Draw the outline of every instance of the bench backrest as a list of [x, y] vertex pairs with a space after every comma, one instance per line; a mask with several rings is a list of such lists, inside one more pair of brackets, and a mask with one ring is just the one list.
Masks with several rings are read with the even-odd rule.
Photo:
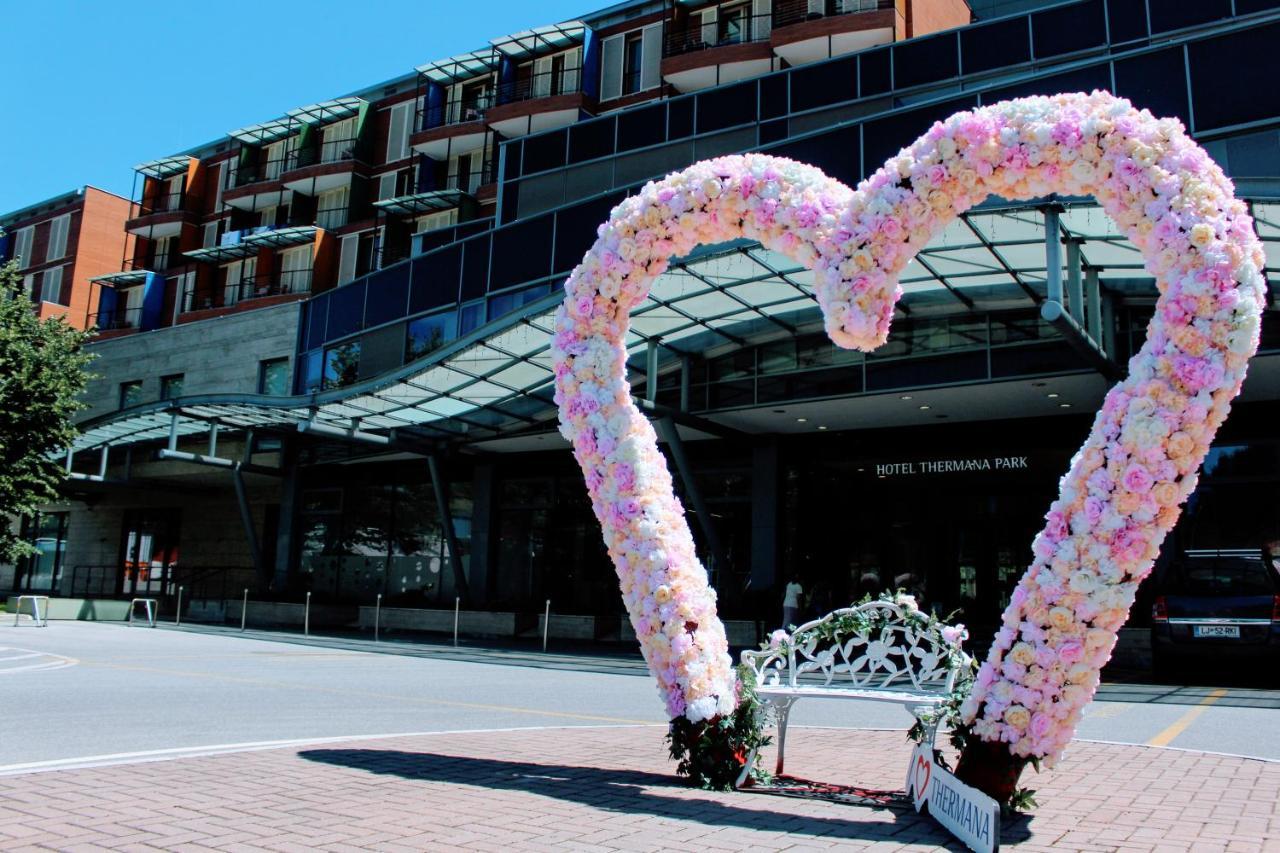
[[798, 627], [788, 640], [765, 650], [742, 652], [741, 662], [753, 669], [760, 686], [817, 687], [833, 689], [874, 689], [950, 693], [959, 674], [969, 667], [969, 656], [942, 636], [943, 624], [907, 604], [883, 599], [840, 609]]

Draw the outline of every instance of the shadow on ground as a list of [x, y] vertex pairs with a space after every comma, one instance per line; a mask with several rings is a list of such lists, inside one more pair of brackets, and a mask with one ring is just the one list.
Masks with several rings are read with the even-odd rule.
[[[781, 810], [739, 807], [725, 802], [726, 795], [695, 797], [675, 795], [690, 790], [668, 775], [623, 769], [573, 766], [377, 749], [315, 749], [298, 752], [307, 760], [404, 779], [521, 792], [564, 800], [601, 811], [630, 814], [646, 814], [659, 818], [717, 826], [833, 839], [870, 840], [931, 844], [950, 850], [966, 849], [926, 816], [916, 815], [905, 799], [890, 806], [850, 806], [850, 819], [800, 815]], [[1028, 821], [1020, 819], [1003, 823], [1002, 842], [1009, 843], [1030, 838]], [[892, 822], [859, 822], [857, 810], [867, 808], [887, 812], [893, 816]]]

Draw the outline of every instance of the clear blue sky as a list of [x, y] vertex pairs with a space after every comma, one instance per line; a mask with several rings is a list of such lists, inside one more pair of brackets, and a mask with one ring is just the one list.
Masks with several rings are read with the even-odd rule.
[[492, 38], [531, 27], [566, 20], [610, 4], [604, 0], [306, 0], [302, 2], [224, 0], [211, 4], [174, 0], [34, 0], [0, 0], [6, 38], [0, 53], [0, 80], [5, 81], [4, 118], [0, 128], [0, 213], [88, 184], [128, 196], [136, 164], [213, 140], [238, 127], [277, 117], [289, 109], [333, 97], [409, 72], [418, 64], [481, 47]]

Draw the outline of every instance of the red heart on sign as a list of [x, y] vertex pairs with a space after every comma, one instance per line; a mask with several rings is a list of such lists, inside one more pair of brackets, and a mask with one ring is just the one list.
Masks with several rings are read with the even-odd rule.
[[[915, 793], [915, 798], [917, 802], [921, 801], [926, 795], [928, 791], [928, 785], [931, 774], [931, 762], [926, 761], [925, 757], [922, 755], [917, 757], [914, 785]], [[921, 771], [923, 770], [924, 780], [922, 784], [921, 780]]]

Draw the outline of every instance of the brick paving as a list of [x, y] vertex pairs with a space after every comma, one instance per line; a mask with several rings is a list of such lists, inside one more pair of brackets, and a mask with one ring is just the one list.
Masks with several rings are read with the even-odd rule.
[[[701, 792], [679, 786], [665, 755], [662, 727], [637, 726], [464, 733], [379, 739], [0, 777], [0, 849], [7, 851], [131, 849], [305, 850], [470, 851], [826, 850], [831, 849], [921, 850], [960, 849], [935, 824], [902, 805], [870, 807], [760, 794]], [[1280, 763], [1147, 747], [1078, 743], [1055, 771], [1023, 777], [1041, 802], [1033, 816], [1003, 824], [1004, 845], [1021, 850], [1087, 851], [1280, 850]], [[793, 728], [787, 770], [805, 777], [886, 790], [900, 789], [910, 749], [901, 732]]]

